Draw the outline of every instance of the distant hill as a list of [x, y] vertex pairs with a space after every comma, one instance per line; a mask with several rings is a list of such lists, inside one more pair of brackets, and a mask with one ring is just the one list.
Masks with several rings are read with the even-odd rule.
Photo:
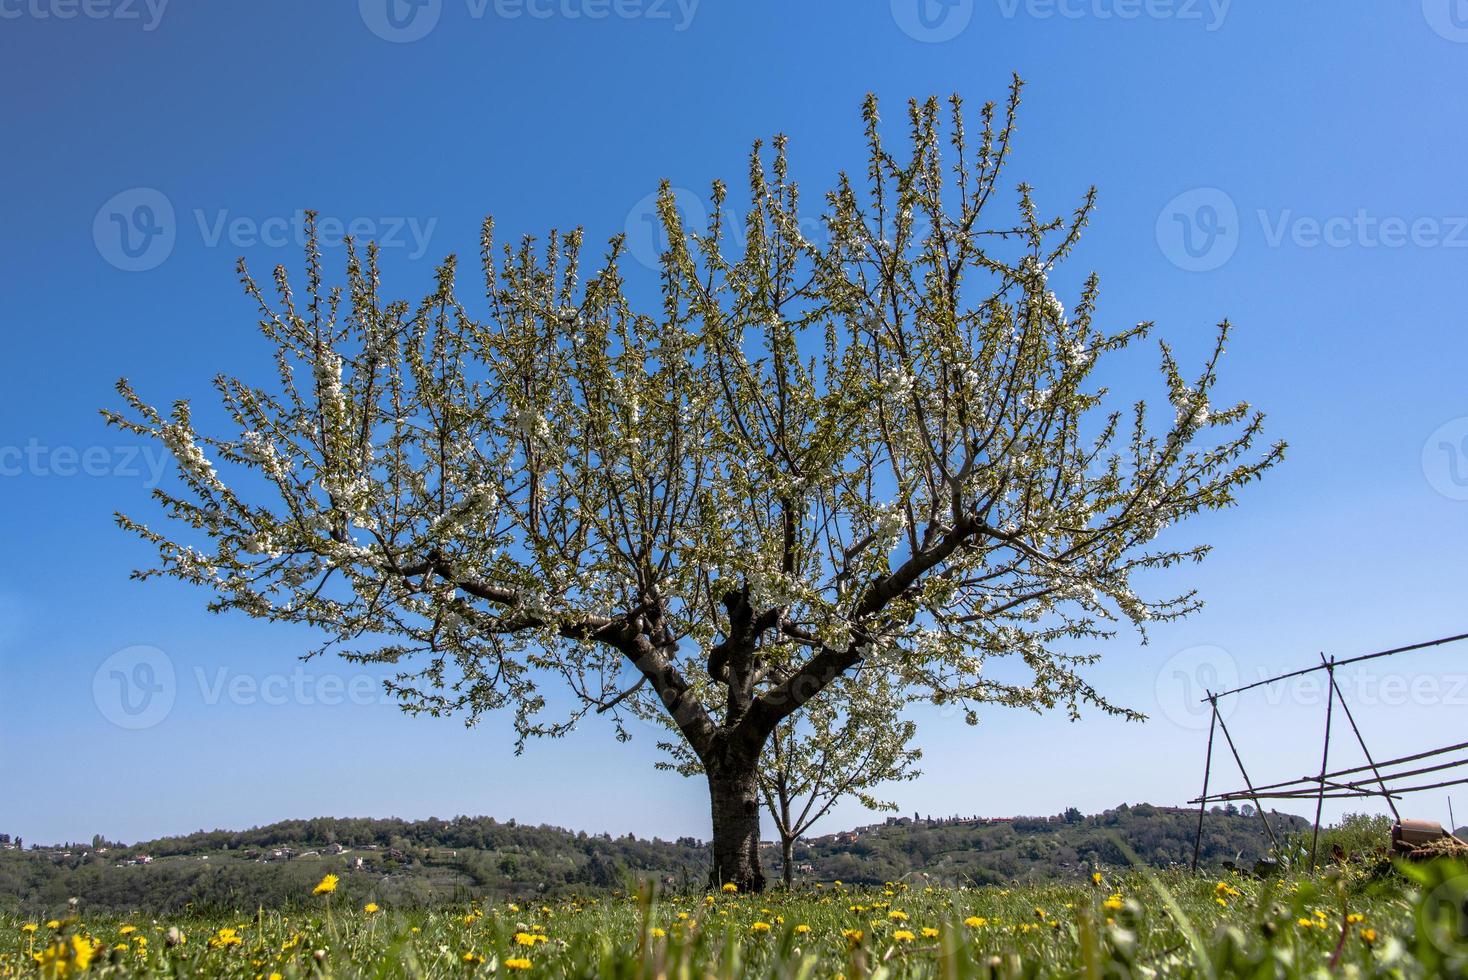
[[[418, 905], [475, 898], [600, 891], [651, 878], [677, 889], [699, 889], [710, 864], [706, 843], [690, 838], [668, 841], [597, 835], [481, 817], [446, 820], [326, 818], [287, 821], [244, 831], [211, 831], [129, 845], [97, 839], [86, 845], [0, 850], [0, 903], [37, 911], [62, 908], [73, 895], [94, 909], [164, 913], [182, 908], [242, 910], [298, 903], [324, 872], [342, 875], [342, 900]], [[1191, 861], [1197, 811], [1140, 804], [1085, 817], [1075, 810], [1053, 817], [901, 819], [809, 840], [795, 849], [796, 880], [877, 883], [920, 873], [936, 883], [973, 884], [1075, 878], [1097, 865], [1165, 864]], [[1202, 855], [1205, 865], [1262, 855], [1268, 842], [1258, 817], [1215, 810], [1206, 821]], [[1299, 831], [1309, 825], [1299, 817], [1271, 814], [1277, 832]], [[779, 874], [779, 848], [770, 844], [763, 855], [768, 874]]]

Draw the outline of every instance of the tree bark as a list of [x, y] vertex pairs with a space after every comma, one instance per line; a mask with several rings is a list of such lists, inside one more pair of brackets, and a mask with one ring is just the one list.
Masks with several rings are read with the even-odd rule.
[[757, 757], [745, 758], [736, 756], [706, 767], [711, 799], [713, 834], [713, 864], [709, 885], [716, 889], [732, 882], [741, 892], [758, 892], [764, 890], [765, 880], [759, 861], [759, 800], [756, 764]]
[[793, 887], [793, 860], [794, 838], [787, 837], [782, 840], [782, 864], [784, 885], [787, 891]]

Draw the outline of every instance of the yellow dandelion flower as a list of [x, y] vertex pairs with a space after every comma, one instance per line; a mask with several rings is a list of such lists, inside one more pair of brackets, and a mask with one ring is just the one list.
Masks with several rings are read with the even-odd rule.
[[1102, 883], [1103, 877], [1099, 871], [1097, 872], [1093, 872], [1091, 876], [1092, 884], [1098, 886]]
[[484, 956], [471, 951], [463, 953], [462, 959], [464, 963], [471, 965], [479, 965], [485, 962]]
[[862, 930], [854, 929], [846, 929], [842, 931], [842, 937], [852, 945], [860, 944], [864, 938], [864, 934]]
[[768, 922], [760, 921], [755, 921], [750, 928], [750, 932], [756, 934], [763, 934], [771, 931], [771, 926]]
[[235, 928], [225, 927], [218, 930], [216, 934], [207, 941], [210, 948], [219, 949], [242, 945], [243, 939]]
[[522, 971], [529, 970], [532, 965], [531, 961], [527, 958], [508, 958], [503, 963], [504, 967], [509, 970]]
[[20, 927], [22, 932], [32, 934], [36, 932], [39, 928], [36, 923], [25, 923]]
[[974, 915], [971, 915], [964, 920], [964, 925], [971, 928], [979, 928], [987, 925], [988, 921], [986, 918]]
[[658, 927], [652, 927], [649, 931], [649, 935], [655, 938], [664, 938], [667, 934], [665, 929]]
[[940, 934], [940, 930], [934, 927], [925, 927], [921, 929], [921, 935], [925, 938], [937, 938]]
[[1362, 941], [1369, 946], [1374, 945], [1377, 940], [1377, 932], [1372, 928], [1364, 927], [1358, 930], [1358, 934]]
[[45, 924], [48, 929], [54, 930], [60, 928], [61, 923], [57, 920], [53, 919], [46, 922]]
[[721, 891], [730, 894], [737, 893], [739, 889], [735, 883], [731, 882], [727, 882], [722, 885]]
[[1107, 898], [1102, 904], [1103, 908], [1109, 911], [1119, 911], [1123, 906], [1123, 900], [1120, 893], [1114, 893]]
[[313, 895], [327, 895], [332, 893], [337, 889], [339, 882], [339, 877], [334, 874], [326, 874], [313, 890]]
[[689, 913], [685, 911], [677, 913], [676, 918], [680, 921], [687, 921], [690, 917]]
[[370, 902], [363, 906], [363, 910], [368, 916], [373, 915], [379, 912], [380, 908], [378, 904], [374, 902]]
[[1364, 921], [1364, 916], [1359, 913], [1350, 913], [1347, 917], [1347, 924], [1358, 924]]
[[893, 932], [892, 937], [895, 941], [902, 942], [910, 942], [916, 938], [914, 933], [908, 930], [900, 929]]
[[804, 935], [811, 933], [811, 927], [806, 924], [799, 924], [795, 926], [794, 930], [795, 934]]
[[900, 922], [908, 920], [908, 916], [904, 911], [894, 909], [888, 913], [888, 918], [893, 921]]

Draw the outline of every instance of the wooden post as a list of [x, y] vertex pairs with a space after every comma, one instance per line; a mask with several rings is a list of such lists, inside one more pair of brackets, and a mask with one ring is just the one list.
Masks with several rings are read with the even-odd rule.
[[1336, 686], [1334, 680], [1334, 659], [1327, 660], [1322, 652], [1321, 658], [1325, 666], [1329, 680], [1327, 691], [1327, 712], [1320, 773], [1318, 781], [1317, 806], [1312, 834], [1311, 857], [1311, 869], [1315, 871], [1317, 860], [1318, 842], [1323, 806], [1332, 724], [1333, 707], [1335, 700]]
[[1207, 806], [1214, 736], [1218, 721], [1216, 698], [1211, 692], [1207, 692], [1211, 709], [1210, 724], [1205, 761], [1205, 768], [1202, 793], [1200, 799], [1197, 828], [1195, 836], [1195, 845], [1191, 868], [1193, 873], [1197, 872], [1200, 858], [1201, 840], [1204, 818]]

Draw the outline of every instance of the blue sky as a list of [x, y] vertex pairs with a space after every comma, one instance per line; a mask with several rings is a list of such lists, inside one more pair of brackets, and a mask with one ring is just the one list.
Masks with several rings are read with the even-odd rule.
[[[874, 90], [894, 121], [906, 97], [959, 92], [973, 105], [1001, 97], [1012, 70], [1028, 81], [1011, 181], [1028, 180], [1047, 211], [1065, 212], [1095, 183], [1101, 207], [1069, 270], [1102, 274], [1102, 320], [1117, 326], [1151, 318], [1185, 357], [1200, 357], [1218, 319], [1237, 323], [1221, 389], [1265, 408], [1291, 457], [1236, 510], [1195, 523], [1186, 535], [1217, 544], [1209, 563], [1184, 573], [1210, 603], [1192, 620], [1113, 642], [1094, 678], [1111, 697], [1154, 716], [1144, 725], [987, 712], [977, 730], [932, 712], [921, 714], [926, 777], [893, 790], [905, 812], [1006, 814], [1184, 801], [1197, 792], [1205, 735], [1184, 694], [1214, 677], [1243, 677], [1468, 629], [1461, 568], [1468, 532], [1465, 262], [1468, 258], [1468, 104], [1458, 97], [1468, 60], [1468, 12], [1458, 0], [1210, 3], [1185, 0], [888, 0], [846, 5], [755, 0], [458, 0], [224, 4], [120, 0], [0, 0], [0, 111], [8, 144], [0, 257], [6, 283], [4, 380], [0, 387], [0, 658], [0, 830], [39, 840], [145, 836], [314, 815], [492, 815], [598, 831], [708, 835], [703, 787], [653, 769], [653, 732], [620, 746], [598, 725], [514, 757], [506, 723], [406, 720], [350, 665], [294, 660], [312, 641], [306, 632], [206, 614], [203, 596], [173, 584], [127, 581], [148, 554], [111, 525], [115, 508], [147, 516], [151, 460], [97, 416], [125, 373], [150, 400], [209, 399], [208, 379], [223, 369], [261, 377], [271, 366], [235, 277], [234, 258], [299, 267], [296, 214], [307, 206], [385, 244], [388, 291], [415, 296], [445, 253], [475, 254], [480, 218], [493, 212], [504, 237], [582, 225], [595, 242], [628, 228], [636, 247], [646, 197], [663, 177], [695, 194], [718, 176], [738, 186], [751, 140], [784, 131], [809, 200], [860, 159], [860, 101]], [[1453, 740], [1468, 702], [1464, 653], [1440, 653], [1352, 675], [1359, 721], [1380, 757]], [[1241, 704], [1232, 724], [1254, 776], [1280, 780], [1317, 768], [1323, 701], [1299, 688]], [[109, 696], [111, 671], [169, 689], [168, 708], [139, 729]], [[1122, 378], [1126, 396], [1152, 393], [1149, 354]], [[848, 806], [826, 820], [827, 830], [867, 820]], [[1415, 809], [1445, 819], [1445, 796], [1426, 795]]]

